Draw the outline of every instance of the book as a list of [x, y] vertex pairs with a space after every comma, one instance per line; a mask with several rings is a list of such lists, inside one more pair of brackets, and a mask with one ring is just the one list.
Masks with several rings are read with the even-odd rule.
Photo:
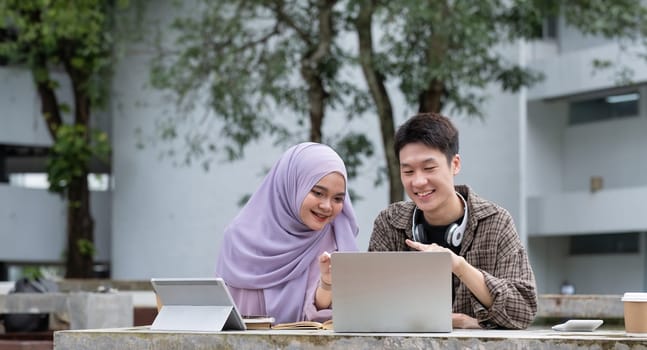
[[243, 320], [248, 330], [255, 330], [268, 329], [268, 330], [272, 328], [272, 324], [275, 322], [275, 318], [270, 316], [243, 316]]
[[274, 330], [321, 330], [319, 329], [328, 330], [333, 330], [333, 325], [332, 320], [328, 320], [322, 323], [314, 321], [303, 321], [277, 324], [271, 327]]

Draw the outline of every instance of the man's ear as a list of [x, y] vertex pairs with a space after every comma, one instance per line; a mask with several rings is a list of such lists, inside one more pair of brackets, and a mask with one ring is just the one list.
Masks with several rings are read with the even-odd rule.
[[461, 161], [460, 156], [461, 155], [457, 154], [452, 158], [451, 164], [452, 170], [453, 176], [458, 175], [461, 169]]

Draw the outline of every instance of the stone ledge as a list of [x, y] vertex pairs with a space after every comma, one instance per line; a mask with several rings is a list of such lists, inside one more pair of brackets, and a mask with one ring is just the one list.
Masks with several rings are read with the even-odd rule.
[[96, 291], [100, 288], [113, 288], [119, 291], [153, 291], [150, 281], [146, 280], [122, 280], [100, 279], [64, 279], [58, 282], [58, 285], [61, 292], [70, 292], [81, 291], [92, 292]]
[[644, 350], [647, 337], [637, 338], [627, 337], [623, 331], [567, 332], [559, 332], [548, 329], [540, 329], [520, 331], [486, 330], [456, 330], [450, 333], [336, 333], [324, 330], [303, 331], [281, 331], [189, 332], [150, 331], [144, 327], [137, 328], [96, 330], [64, 331], [55, 332], [54, 339], [55, 348], [80, 350], [145, 349], [272, 349], [334, 349], [367, 350], [399, 348], [414, 349], [529, 349], [545, 350], [554, 349], [582, 350], [594, 348], [603, 349]]
[[621, 300], [622, 295], [571, 295], [545, 294], [538, 297], [538, 309], [537, 318], [579, 318], [602, 319], [623, 319], [624, 315], [623, 304]]

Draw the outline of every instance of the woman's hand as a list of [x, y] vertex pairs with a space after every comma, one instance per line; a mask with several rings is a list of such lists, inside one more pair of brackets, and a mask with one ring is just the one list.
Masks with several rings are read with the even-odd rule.
[[318, 261], [319, 259], [319, 264], [321, 280], [323, 284], [332, 285], [331, 264], [331, 257], [328, 252], [324, 252], [319, 256]]
[[331, 263], [331, 258], [329, 252], [324, 252], [318, 257], [320, 272], [320, 278], [319, 285], [315, 293], [315, 305], [318, 310], [330, 308], [332, 304], [332, 286]]

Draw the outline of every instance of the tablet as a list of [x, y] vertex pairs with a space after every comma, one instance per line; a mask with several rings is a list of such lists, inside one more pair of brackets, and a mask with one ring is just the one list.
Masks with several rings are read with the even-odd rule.
[[152, 278], [151, 283], [155, 291], [162, 301], [162, 307], [151, 326], [151, 330], [188, 331], [210, 331], [233, 330], [245, 330], [246, 328], [242, 318], [236, 307], [224, 281], [220, 278]]

